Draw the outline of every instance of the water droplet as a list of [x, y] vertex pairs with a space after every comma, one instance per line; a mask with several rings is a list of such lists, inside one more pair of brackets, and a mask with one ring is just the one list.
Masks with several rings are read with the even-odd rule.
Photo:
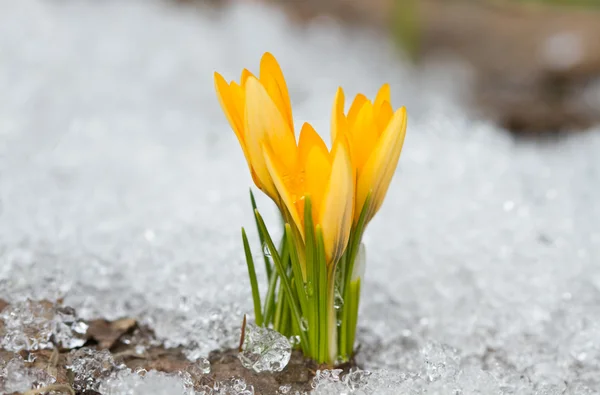
[[302, 317], [300, 321], [300, 329], [303, 331], [308, 331], [309, 327], [309, 326], [308, 322], [306, 318]]
[[290, 344], [294, 347], [300, 344], [300, 336], [296, 335], [294, 335], [289, 337]]
[[279, 394], [287, 394], [289, 393], [291, 389], [291, 385], [289, 384], [285, 384], [287, 385], [281, 385], [279, 388]]
[[313, 285], [311, 281], [305, 283], [305, 287], [304, 285], [305, 291], [308, 297], [312, 297], [314, 293]]
[[340, 293], [338, 288], [335, 289], [334, 300], [334, 307], [336, 310], [340, 310], [343, 306], [344, 305], [344, 301], [342, 296]]
[[263, 243], [263, 254], [268, 257], [271, 257], [271, 253], [269, 248], [267, 244], [268, 243]]

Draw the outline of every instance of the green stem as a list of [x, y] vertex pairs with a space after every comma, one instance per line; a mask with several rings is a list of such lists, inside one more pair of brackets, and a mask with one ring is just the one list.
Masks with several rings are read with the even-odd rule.
[[311, 350], [309, 356], [315, 359], [319, 359], [319, 296], [318, 292], [319, 276], [319, 265], [320, 259], [314, 233], [314, 227], [312, 215], [312, 206], [310, 196], [306, 196], [304, 209], [305, 251], [307, 282], [306, 294], [307, 296], [307, 316], [309, 335]]
[[348, 324], [348, 333], [349, 331], [346, 347], [348, 358], [350, 358], [353, 352], [358, 319], [358, 312], [360, 301], [361, 279], [359, 278], [349, 284], [349, 288], [351, 288], [350, 307], [348, 310], [349, 311]]
[[337, 338], [337, 317], [335, 307], [335, 263], [330, 265], [328, 272], [327, 287], [327, 342], [328, 348], [327, 363], [334, 364], [337, 358], [338, 347]]
[[[346, 281], [345, 271], [342, 276], [341, 293], [343, 298], [344, 304], [340, 313], [341, 325], [339, 329], [339, 342], [338, 344], [340, 356], [342, 360], [347, 360], [347, 352], [346, 347], [348, 334], [347, 333], [347, 313], [348, 307], [347, 292], [348, 285]], [[348, 265], [349, 261], [347, 251], [343, 255], [339, 264], [344, 267]]]
[[327, 280], [327, 268], [322, 231], [321, 227], [317, 226], [316, 230], [317, 250], [317, 266], [319, 273], [318, 287], [319, 315], [319, 345], [318, 362], [327, 362], [328, 358], [328, 309]]

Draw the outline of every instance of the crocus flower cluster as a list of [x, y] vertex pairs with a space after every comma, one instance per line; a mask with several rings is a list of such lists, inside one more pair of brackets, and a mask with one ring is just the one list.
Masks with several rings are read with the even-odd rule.
[[336, 91], [331, 118], [331, 150], [309, 123], [304, 123], [296, 140], [291, 104], [285, 79], [277, 61], [270, 53], [265, 53], [261, 60], [258, 77], [244, 69], [239, 82], [228, 82], [219, 74], [215, 72], [215, 86], [220, 103], [239, 141], [255, 185], [276, 203], [285, 221], [285, 233], [279, 248], [275, 247], [252, 198], [260, 239], [269, 249], [264, 257], [269, 285], [264, 306], [261, 305], [255, 271], [245, 232], [243, 237], [252, 288], [257, 325], [270, 326], [288, 336], [298, 336], [303, 353], [322, 363], [334, 364], [349, 359], [353, 350], [357, 319], [361, 277], [364, 270], [364, 257], [361, 240], [366, 226], [381, 207], [398, 162], [404, 141], [407, 119], [405, 107], [394, 110], [391, 104], [389, 84], [383, 85], [373, 101], [361, 94], [356, 95], [347, 113], [344, 111], [345, 97], [341, 87]]

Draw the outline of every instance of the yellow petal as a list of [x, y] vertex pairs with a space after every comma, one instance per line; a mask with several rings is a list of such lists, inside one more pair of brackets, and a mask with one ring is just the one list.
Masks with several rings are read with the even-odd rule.
[[248, 165], [253, 181], [259, 189], [263, 189], [263, 186], [256, 174], [253, 168], [246, 144], [243, 118], [244, 100], [244, 93], [240, 86], [233, 82], [229, 85], [220, 74], [215, 73], [214, 77], [215, 81], [215, 88], [222, 108], [239, 142]]
[[329, 183], [332, 167], [330, 156], [326, 150], [324, 151], [318, 146], [313, 146], [309, 152], [304, 167], [304, 194], [310, 196], [312, 204], [313, 223], [319, 223], [320, 213], [322, 212], [323, 200]]
[[332, 152], [333, 159], [329, 181], [320, 208], [320, 212], [318, 224], [322, 225], [326, 256], [328, 263], [336, 262], [341, 256], [347, 246], [353, 218], [354, 173], [347, 142], [344, 136], [339, 136], [335, 143]]
[[277, 151], [279, 157], [285, 167], [289, 169], [294, 168], [297, 162], [297, 149], [293, 135], [279, 111], [264, 88], [255, 77], [249, 76], [246, 82], [246, 101], [245, 105], [246, 129], [246, 144], [251, 162], [258, 178], [265, 188], [265, 192], [276, 200], [276, 190], [266, 165], [261, 145], [266, 142]]
[[282, 202], [290, 214], [295, 224], [304, 239], [304, 227], [296, 205], [297, 201], [301, 198], [296, 191], [291, 190], [289, 186], [289, 179], [294, 176], [285, 166], [276, 154], [271, 146], [267, 142], [263, 143], [261, 148], [263, 152], [265, 163], [273, 182]]
[[274, 56], [268, 52], [266, 52], [261, 59], [260, 68], [260, 80], [263, 85], [274, 102], [277, 106], [289, 125], [289, 129], [293, 132], [294, 128], [291, 104], [287, 87], [282, 70]]
[[250, 71], [244, 68], [242, 71], [240, 82], [241, 86], [244, 87], [249, 76], [256, 77]]
[[214, 77], [215, 88], [219, 102], [229, 122], [231, 127], [237, 135], [240, 142], [243, 146], [243, 132], [242, 134], [243, 127], [242, 114], [238, 112], [231, 90], [230, 86], [226, 81], [219, 73], [215, 72]]
[[407, 121], [406, 111], [403, 106], [395, 112], [390, 122], [382, 134], [378, 142], [376, 147], [371, 154], [358, 178], [356, 195], [355, 222], [359, 214], [366, 199], [367, 194], [372, 190], [372, 198], [367, 217], [368, 222], [379, 209], [382, 203], [396, 168], [403, 144], [405, 136]]
[[373, 106], [374, 108], [374, 116], [376, 120], [377, 126], [378, 137], [386, 127], [393, 114], [393, 109], [391, 105], [391, 97], [390, 88], [389, 84], [384, 84], [380, 89], [377, 95]]
[[330, 130], [332, 144], [336, 141], [336, 137], [338, 133], [342, 130], [346, 131], [346, 118], [344, 114], [345, 96], [342, 88], [338, 87], [334, 101], [332, 110], [331, 121], [331, 132]]
[[349, 125], [350, 130], [349, 135], [351, 136], [352, 144], [352, 160], [356, 168], [360, 170], [361, 169], [373, 150], [376, 144], [378, 135], [377, 134], [376, 125], [374, 117], [373, 106], [367, 100], [357, 114], [355, 122]]
[[378, 93], [374, 102], [374, 107], [377, 108], [383, 104], [385, 102], [391, 103], [391, 95], [390, 88], [389, 84], [385, 83], [387, 84], [383, 84]]
[[351, 106], [347, 116], [348, 122], [350, 125], [354, 123], [359, 112], [365, 103], [370, 101], [362, 94], [357, 94]]
[[377, 129], [378, 137], [386, 127], [390, 121], [394, 113], [393, 109], [390, 103], [386, 101], [382, 103], [380, 107], [375, 108], [375, 116], [377, 125]]
[[283, 116], [261, 83], [254, 77], [249, 77], [246, 83], [246, 116], [249, 129], [247, 135], [247, 142], [251, 156], [254, 157], [254, 150], [259, 149], [261, 144], [255, 140], [267, 139], [272, 147], [276, 150], [278, 156], [283, 163], [288, 168], [293, 168], [297, 163], [297, 150], [296, 141], [293, 132], [289, 127]]
[[300, 163], [306, 163], [309, 154], [312, 149], [315, 148], [317, 149], [327, 157], [329, 156], [329, 152], [326, 145], [319, 135], [312, 126], [308, 123], [304, 123], [301, 130], [299, 140], [298, 147], [298, 151], [299, 159]]

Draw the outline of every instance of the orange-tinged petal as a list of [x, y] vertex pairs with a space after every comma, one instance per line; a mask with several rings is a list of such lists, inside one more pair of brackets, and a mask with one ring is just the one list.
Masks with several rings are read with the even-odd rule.
[[214, 75], [215, 90], [216, 90], [219, 102], [232, 128], [238, 137], [239, 140], [241, 138], [240, 144], [243, 140], [243, 132], [242, 134], [243, 127], [242, 114], [237, 111], [237, 107], [229, 84], [226, 81], [219, 73], [215, 72]]
[[265, 142], [262, 145], [262, 149], [266, 166], [272, 179], [278, 193], [283, 203], [287, 209], [303, 238], [304, 238], [304, 226], [298, 211], [296, 203], [302, 197], [295, 191], [291, 190], [289, 183], [289, 179], [294, 176], [279, 159], [269, 144]]
[[301, 164], [306, 163], [308, 156], [310, 152], [313, 148], [317, 149], [327, 157], [329, 156], [329, 152], [326, 145], [322, 139], [312, 126], [308, 123], [304, 123], [301, 130], [298, 145], [298, 150], [299, 160]]
[[243, 132], [244, 120], [243, 122], [244, 117], [245, 103], [245, 92], [243, 88], [239, 85], [236, 82], [232, 81], [229, 86], [230, 90], [230, 94], [233, 106], [234, 106], [236, 114], [238, 114], [240, 120], [240, 124]]
[[317, 146], [313, 146], [309, 152], [305, 163], [304, 172], [304, 194], [311, 196], [313, 219], [313, 223], [318, 223], [320, 214], [322, 210], [324, 196], [329, 183], [332, 167], [330, 156], [326, 150], [324, 151]]
[[352, 160], [356, 168], [360, 170], [361, 169], [373, 150], [376, 144], [378, 135], [377, 134], [372, 104], [366, 102], [361, 109], [356, 117], [356, 121], [350, 125], [350, 130], [349, 135], [351, 136], [352, 144]]
[[220, 74], [215, 73], [214, 77], [215, 81], [215, 86], [221, 106], [239, 142], [248, 165], [253, 181], [259, 189], [264, 189], [252, 165], [246, 144], [244, 133], [243, 111], [244, 109], [244, 93], [240, 86], [233, 82], [229, 85]]
[[380, 107], [375, 108], [375, 117], [376, 117], [378, 137], [383, 131], [390, 121], [394, 113], [393, 109], [390, 103], [386, 101], [382, 103]]
[[391, 98], [390, 85], [386, 83], [387, 84], [383, 84], [378, 93], [374, 102], [374, 107], [377, 108], [383, 104], [385, 102], [391, 103]]
[[[357, 185], [355, 213], [360, 213], [369, 192], [372, 191], [372, 198], [367, 217], [368, 222], [378, 210], [382, 203], [397, 165], [402, 148], [405, 136], [407, 120], [405, 107], [402, 107], [395, 112], [390, 122], [387, 126], [379, 140], [376, 147], [371, 154], [364, 166], [359, 176]], [[358, 219], [356, 214], [355, 221]]]
[[353, 209], [354, 181], [354, 172], [351, 160], [348, 146], [345, 136], [339, 136], [335, 143], [332, 152], [333, 159], [330, 178], [322, 201], [319, 209], [320, 211], [318, 224], [322, 225], [326, 256], [328, 263], [332, 263], [337, 261], [341, 257], [348, 242], [350, 231], [352, 225]]
[[377, 137], [381, 134], [389, 122], [394, 112], [391, 103], [391, 97], [390, 86], [386, 82], [380, 89], [377, 95], [373, 105], [374, 109], [374, 115], [376, 120], [378, 136]]
[[348, 122], [350, 125], [354, 123], [359, 112], [363, 106], [366, 102], [371, 102], [362, 94], [357, 94], [348, 112], [347, 118]]
[[277, 106], [288, 123], [289, 129], [293, 132], [294, 128], [291, 104], [287, 87], [282, 70], [274, 56], [268, 52], [266, 52], [261, 59], [260, 68], [260, 80], [274, 102]]
[[338, 132], [339, 133], [343, 130], [345, 133], [346, 129], [346, 118], [344, 114], [345, 96], [342, 88], [338, 87], [334, 101], [332, 110], [331, 121], [331, 128], [330, 132], [332, 145], [336, 140]]
[[394, 143], [394, 149], [390, 156], [391, 160], [387, 165], [377, 189], [374, 190], [374, 194], [372, 212], [368, 214], [371, 219], [379, 210], [382, 204], [396, 169], [401, 153], [405, 137], [407, 121], [406, 111], [404, 107], [398, 110], [402, 115], [402, 123], [399, 130], [399, 135], [397, 135], [397, 139]]
[[248, 70], [244, 68], [242, 71], [241, 76], [240, 83], [242, 87], [245, 87], [245, 84], [249, 76], [255, 77], [253, 73], [252, 73]]
[[267, 170], [261, 145], [266, 142], [275, 150], [286, 169], [294, 169], [297, 163], [297, 149], [294, 137], [281, 114], [260, 82], [254, 77], [249, 76], [246, 82], [246, 142], [250, 158], [255, 171], [259, 179], [268, 191], [269, 195], [275, 199], [275, 187]]

